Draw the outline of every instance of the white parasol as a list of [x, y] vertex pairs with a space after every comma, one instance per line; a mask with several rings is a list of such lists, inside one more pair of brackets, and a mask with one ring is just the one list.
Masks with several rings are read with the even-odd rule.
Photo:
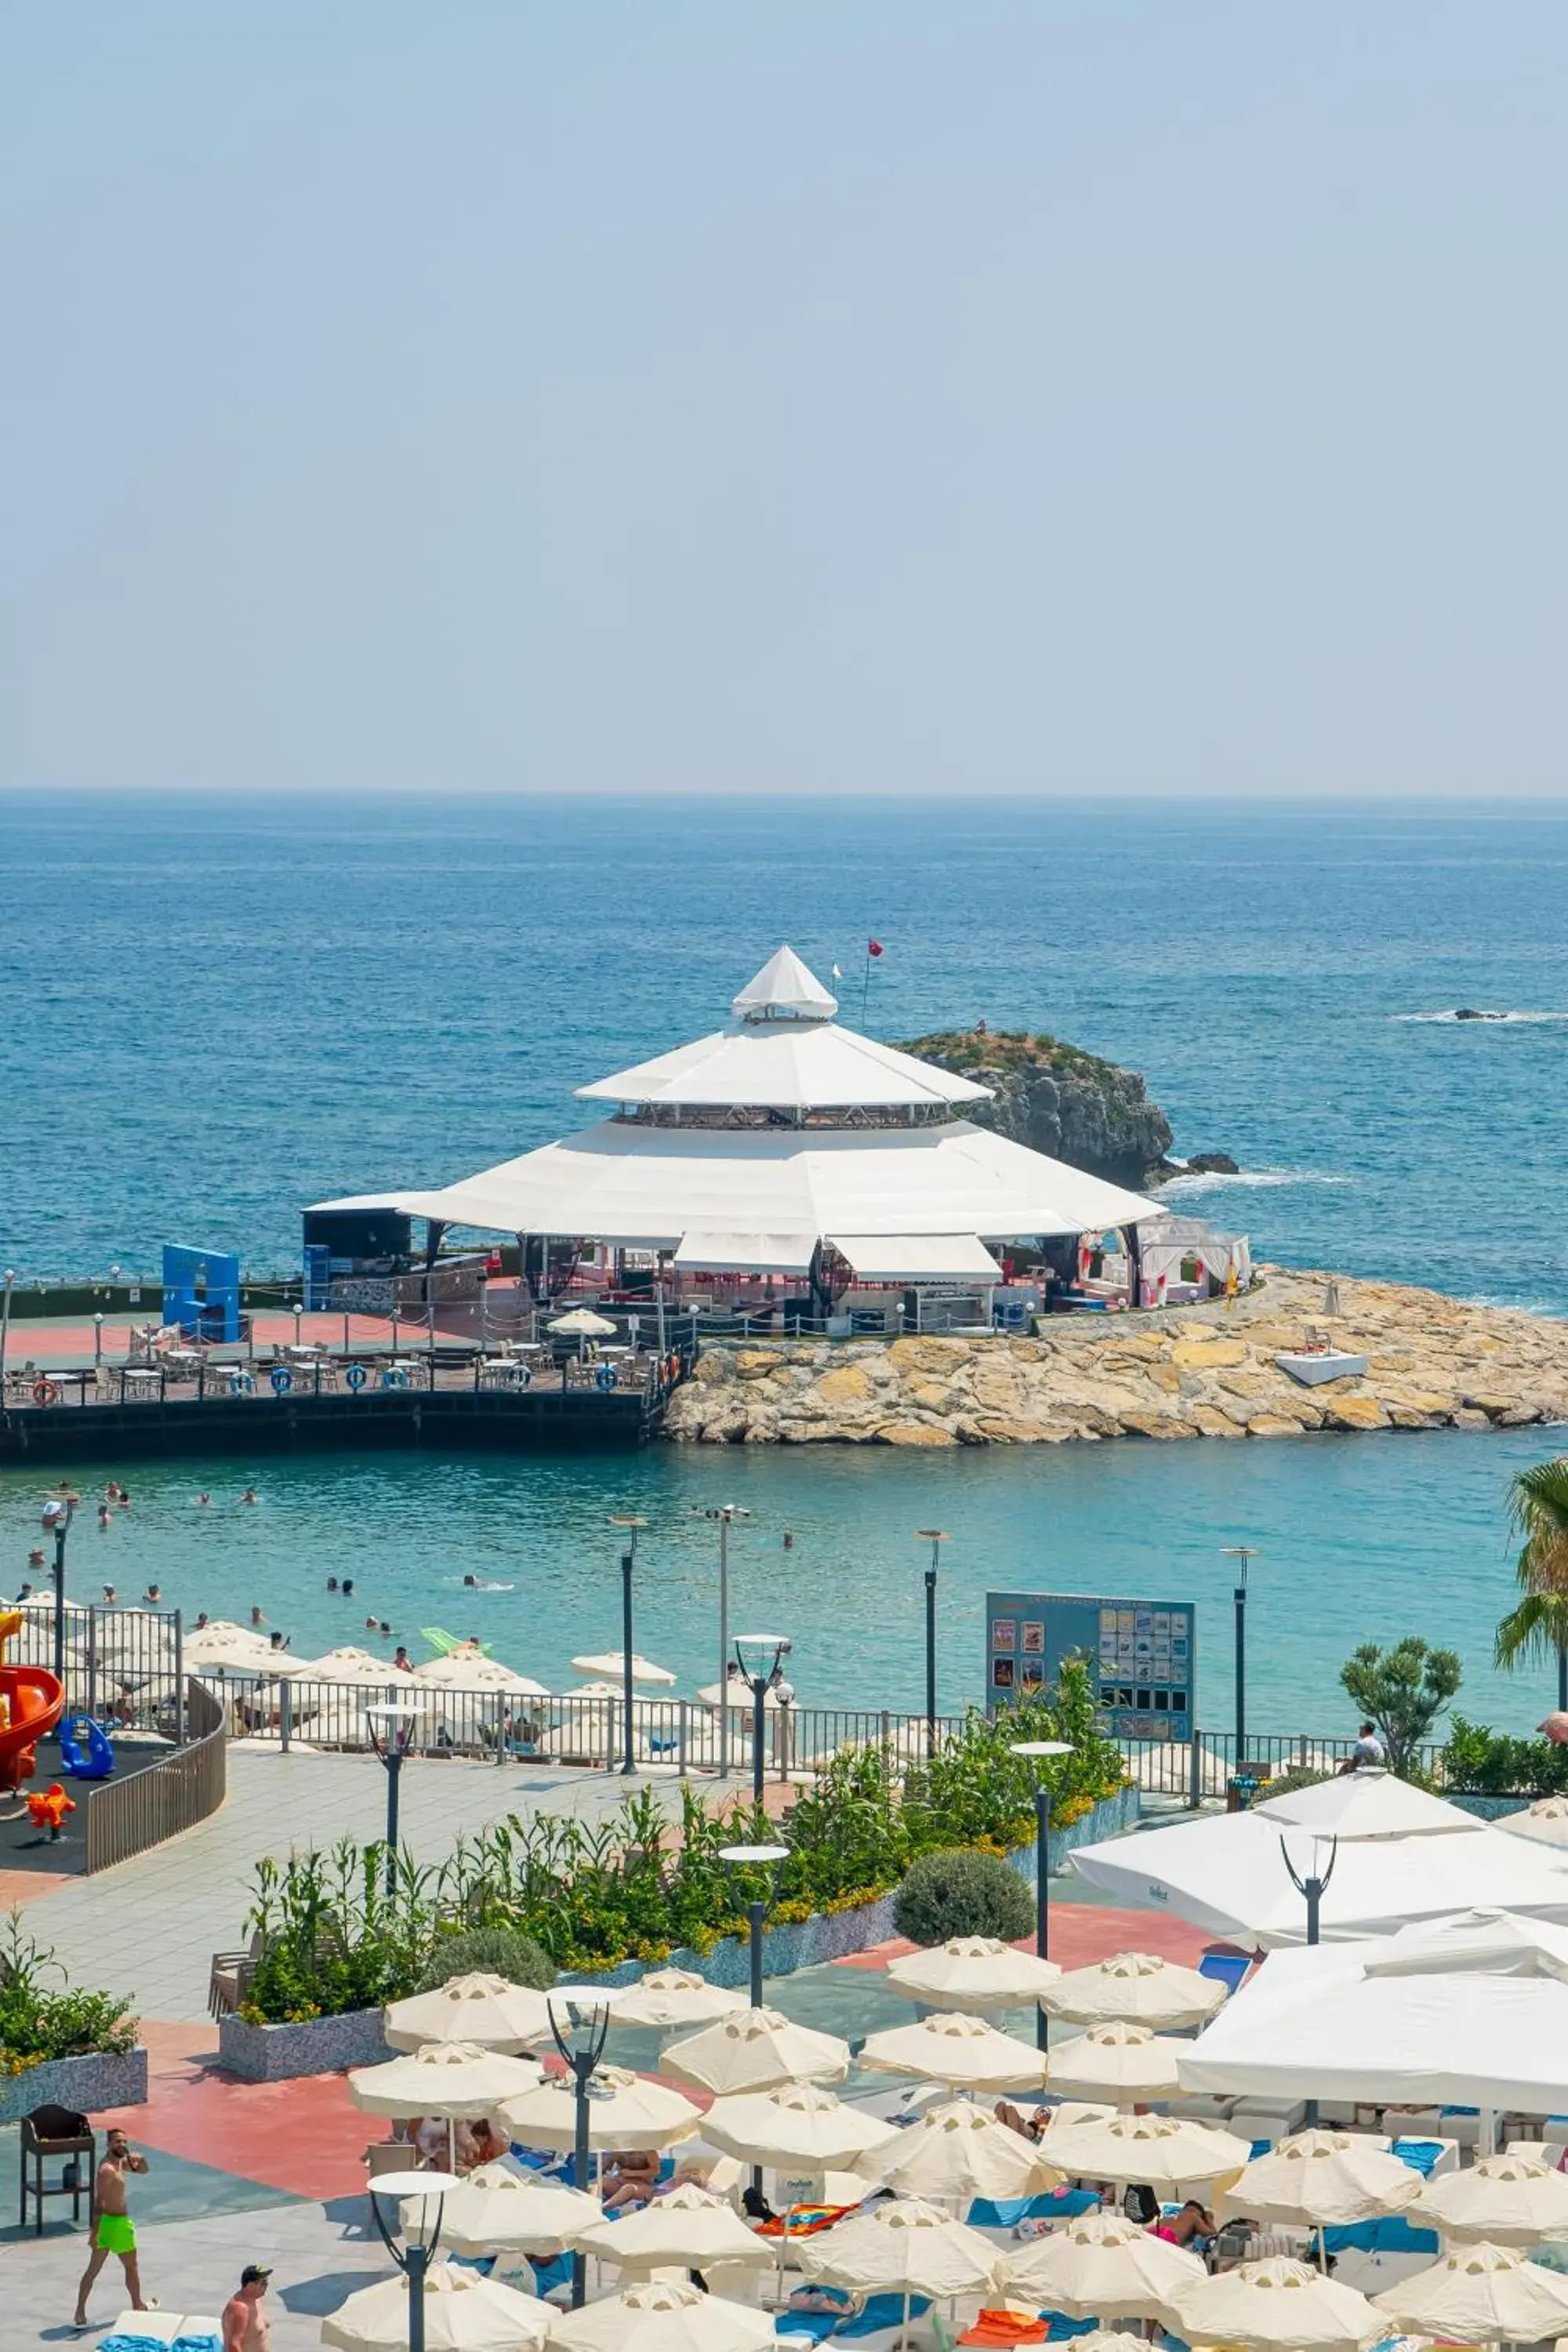
[[266, 1635], [251, 1628], [227, 1621], [213, 1621], [206, 1626], [186, 1633], [182, 1645], [184, 1666], [195, 1672], [220, 1667], [259, 1672], [274, 1667], [277, 1657]]
[[1112, 2211], [1079, 2214], [1048, 2235], [1004, 2252], [1000, 2274], [1007, 2292], [1080, 2318], [1108, 2316], [1160, 2320], [1168, 2313], [1177, 2291], [1206, 2275], [1202, 2260]]
[[775, 2249], [746, 2225], [727, 2200], [690, 2183], [682, 2183], [636, 2212], [622, 2216], [599, 2215], [576, 2231], [572, 2242], [577, 2250], [637, 2273], [670, 2265], [687, 2269], [738, 2263], [763, 2268], [773, 2265]]
[[430, 2233], [440, 2207], [443, 2245], [464, 2255], [521, 2252], [550, 2258], [573, 2241], [575, 2231], [603, 2217], [598, 2200], [578, 2189], [517, 2172], [508, 2164], [498, 2162], [477, 2167], [442, 2197], [415, 2197], [403, 2200], [400, 2209], [405, 2233]]
[[995, 2284], [1000, 2251], [991, 2240], [924, 2200], [904, 2200], [877, 2205], [841, 2221], [829, 2231], [799, 2243], [796, 2256], [806, 2276], [867, 2294], [894, 2292], [907, 2299], [915, 2296], [947, 2297], [989, 2291]]
[[862, 2159], [862, 2168], [900, 2196], [949, 2200], [1029, 2198], [1052, 2187], [1058, 2177], [1036, 2144], [999, 2120], [990, 2110], [962, 2097], [927, 2110], [917, 2124], [899, 2133], [897, 2142], [878, 2157]]
[[414, 1670], [418, 1684], [458, 1690], [497, 1690], [517, 1697], [549, 1697], [547, 1686], [498, 1661], [473, 1651], [457, 1650], [422, 1663]]
[[[607, 1653], [575, 1656], [571, 1661], [574, 1667], [592, 1675], [618, 1677], [624, 1682], [625, 1667], [625, 1652]], [[633, 1683], [660, 1685], [673, 1685], [678, 1680], [677, 1675], [634, 1653], [630, 1661]]]
[[667, 2030], [697, 2026], [746, 2009], [746, 1996], [710, 1984], [692, 1971], [667, 1969], [649, 1971], [630, 1986], [605, 1990], [603, 1998], [615, 2023]]
[[853, 2168], [859, 2158], [883, 2151], [901, 2137], [897, 2128], [857, 2106], [845, 2105], [830, 2092], [809, 2083], [787, 2084], [768, 2092], [715, 2099], [703, 2120], [703, 2136], [724, 2152], [756, 2164], [777, 2166], [791, 2171], [822, 2171], [833, 2168]]
[[552, 1334], [580, 1338], [615, 1338], [618, 1326], [587, 1307], [579, 1307], [569, 1311], [550, 1323], [547, 1328]]
[[[1173, 2298], [1171, 2306], [1189, 2341], [1238, 2347], [1238, 2352], [1354, 2352], [1379, 2340], [1388, 2332], [1377, 2308], [1363, 2295], [1305, 2263], [1277, 2257], [1239, 2265], [1211, 2276], [1202, 2274]], [[1564, 2289], [1563, 2308], [1568, 2309], [1568, 2288]]]
[[[554, 2315], [549, 2305], [468, 2269], [437, 2261], [430, 2265], [424, 2283], [423, 2311], [426, 2352], [537, 2352], [545, 2344]], [[321, 2324], [321, 2342], [340, 2352], [405, 2352], [409, 2343], [409, 2292], [406, 2275], [401, 2273], [354, 2293]]]
[[[662, 2148], [692, 2136], [702, 2121], [700, 2111], [674, 2090], [620, 2067], [601, 2065], [592, 2077], [586, 2102], [590, 2148], [639, 2151]], [[576, 2101], [574, 2086], [561, 2078], [555, 2076], [506, 2102], [500, 2117], [514, 2139], [523, 2146], [561, 2152], [572, 2151], [576, 2144]]]
[[1534, 1801], [1523, 1811], [1498, 1818], [1496, 1826], [1511, 1833], [1551, 1845], [1568, 1846], [1568, 1800], [1559, 1796], [1550, 1796]]
[[1501, 2246], [1531, 2247], [1545, 2239], [1568, 2236], [1568, 2178], [1544, 2159], [1513, 2153], [1479, 2158], [1471, 2167], [1445, 2177], [1420, 2180], [1409, 2210], [1412, 2220], [1430, 2219], [1451, 2244], [1477, 2240]]
[[1454, 2248], [1431, 2265], [1373, 2298], [1376, 2314], [1387, 2314], [1400, 2327], [1426, 2336], [1458, 2339], [1466, 2343], [1531, 2343], [1561, 2336], [1568, 2327], [1568, 2279], [1528, 2261], [1521, 2251], [1483, 2242]]
[[890, 1987], [931, 2010], [982, 2014], [1034, 2001], [1062, 1976], [1056, 1963], [1019, 1951], [999, 1939], [977, 1936], [954, 1937], [942, 1944], [901, 1957], [889, 1964], [886, 1974]]
[[[394, 2049], [416, 2052], [428, 2043], [462, 2042], [489, 2050], [516, 2053], [553, 2042], [550, 2001], [544, 1993], [515, 1985], [497, 1974], [473, 1973], [452, 1978], [438, 1989], [410, 1996], [389, 2005], [384, 2012], [384, 2038]], [[540, 2079], [537, 2066], [531, 2079]]]
[[1155, 1955], [1128, 1951], [1062, 1975], [1040, 1997], [1039, 2005], [1049, 2016], [1088, 2026], [1121, 2018], [1161, 2029], [1176, 2029], [1202, 2024], [1217, 2011], [1226, 1999], [1225, 1983]]
[[774, 2342], [773, 2315], [706, 2293], [685, 2282], [655, 2280], [630, 2286], [616, 2295], [554, 2317], [550, 2340], [570, 2352], [763, 2352]]
[[1047, 2053], [1003, 2033], [981, 2019], [957, 2011], [942, 2011], [912, 2024], [886, 2030], [867, 2037], [860, 2058], [865, 2066], [931, 2080], [957, 2088], [1000, 2092], [1025, 2087], [1038, 2090], [1047, 2080]]
[[847, 2042], [799, 2025], [774, 2010], [763, 2006], [726, 2016], [686, 2040], [667, 2045], [660, 2059], [661, 2071], [718, 2095], [732, 2095], [764, 2090], [794, 2080], [842, 2081], [849, 2070], [850, 2053]]
[[[1405, 2210], [1421, 2186], [1420, 2175], [1395, 2156], [1363, 2137], [1315, 2127], [1288, 2136], [1249, 2164], [1223, 2198], [1226, 2211], [1257, 2220], [1326, 2227], [1346, 2226]], [[1564, 2197], [1568, 2200], [1568, 2181], [1563, 2182]]]
[[1250, 2159], [1251, 2142], [1217, 2128], [1174, 2116], [1119, 2115], [1110, 2120], [1055, 2125], [1049, 2136], [1050, 2162], [1064, 2176], [1119, 2183], [1145, 2183], [1161, 2196], [1208, 2182], [1226, 2187]]
[[496, 2115], [503, 2102], [538, 2084], [542, 2074], [538, 2063], [466, 2042], [430, 2042], [412, 2053], [349, 2073], [347, 2079], [351, 2098], [363, 2111], [386, 2117], [429, 2116], [450, 2121], [485, 2119]]
[[1110, 2099], [1124, 2105], [1172, 2097], [1179, 2091], [1178, 2056], [1183, 2045], [1172, 2038], [1156, 2035], [1147, 2025], [1110, 2020], [1050, 2049], [1048, 2080], [1051, 2090], [1068, 2095]]

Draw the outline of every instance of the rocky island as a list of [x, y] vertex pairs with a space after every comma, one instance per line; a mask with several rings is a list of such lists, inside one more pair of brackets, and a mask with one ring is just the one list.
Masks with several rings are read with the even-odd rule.
[[[1308, 1432], [1508, 1427], [1568, 1420], [1568, 1325], [1518, 1311], [1468, 1305], [1429, 1291], [1339, 1276], [1336, 1313], [1324, 1314], [1328, 1276], [1267, 1265], [1256, 1287], [1229, 1304], [1047, 1318], [1040, 1336], [908, 1336], [889, 1340], [741, 1342], [709, 1346], [670, 1402], [665, 1430], [670, 1439], [715, 1443], [876, 1443], [909, 1447], [1079, 1441], [1293, 1438]], [[1300, 1349], [1310, 1330], [1327, 1330], [1336, 1349], [1367, 1358], [1366, 1372], [1304, 1388], [1278, 1365], [1277, 1355]]]

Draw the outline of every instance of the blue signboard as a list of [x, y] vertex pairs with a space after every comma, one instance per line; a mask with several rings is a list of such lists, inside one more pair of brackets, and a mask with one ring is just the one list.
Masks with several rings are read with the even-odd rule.
[[1187, 1742], [1195, 1715], [1195, 1611], [1189, 1601], [991, 1591], [986, 1601], [986, 1686], [988, 1709], [1034, 1694], [1055, 1682], [1066, 1657], [1082, 1655], [1094, 1675], [1106, 1728], [1115, 1737]]

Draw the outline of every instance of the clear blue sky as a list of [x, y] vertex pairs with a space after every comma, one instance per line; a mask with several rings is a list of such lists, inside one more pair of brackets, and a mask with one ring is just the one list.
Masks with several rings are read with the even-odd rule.
[[1568, 539], [1568, 8], [1562, 0], [14, 0], [0, 19], [0, 784], [579, 791], [1560, 793]]

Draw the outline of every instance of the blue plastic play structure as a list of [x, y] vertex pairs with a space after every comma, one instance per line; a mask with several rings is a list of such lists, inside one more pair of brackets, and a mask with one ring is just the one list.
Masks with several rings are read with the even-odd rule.
[[114, 1749], [101, 1727], [90, 1717], [79, 1716], [61, 1718], [58, 1734], [62, 1774], [69, 1778], [89, 1780], [108, 1779], [115, 1769]]
[[163, 1316], [165, 1325], [178, 1325], [186, 1337], [231, 1343], [240, 1339], [240, 1264], [237, 1255], [198, 1251], [183, 1245], [164, 1244], [163, 1252]]

